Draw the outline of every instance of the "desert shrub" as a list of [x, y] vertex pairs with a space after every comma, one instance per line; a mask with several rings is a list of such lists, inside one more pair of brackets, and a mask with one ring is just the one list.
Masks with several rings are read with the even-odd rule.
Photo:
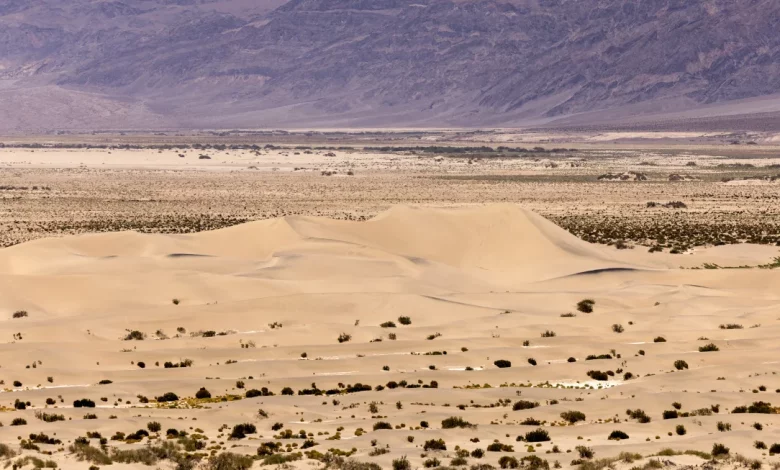
[[676, 360], [674, 363], [674, 367], [678, 370], [688, 369], [689, 367], [686, 361], [682, 360]]
[[180, 399], [179, 398], [175, 393], [171, 392], [166, 392], [166, 393], [160, 396], [156, 397], [156, 401], [159, 402], [166, 402], [177, 401]]
[[147, 448], [122, 450], [113, 448], [111, 452], [111, 458], [114, 462], [130, 464], [135, 463], [140, 463], [147, 466], [154, 465], [158, 459], [156, 454], [151, 449]]
[[123, 339], [123, 340], [127, 341], [134, 340], [143, 340], [146, 338], [146, 334], [140, 331], [136, 330], [127, 330], [128, 332]]
[[432, 439], [424, 442], [424, 451], [436, 451], [438, 450], [443, 451], [447, 450], [445, 441], [442, 439]]
[[375, 423], [374, 422], [373, 429], [374, 431], [381, 430], [392, 430], [393, 428], [391, 424], [387, 422], [380, 421]]
[[482, 449], [478, 448], [476, 449], [475, 449], [470, 453], [471, 457], [475, 458], [480, 459], [484, 456], [484, 452]]
[[396, 328], [396, 324], [395, 323], [391, 321], [388, 321], [381, 324], [379, 325], [383, 328]]
[[546, 330], [545, 332], [541, 333], [541, 337], [549, 338], [550, 337], [555, 337], [557, 336], [555, 332], [551, 330]]
[[[249, 470], [255, 460], [251, 457], [228, 452], [213, 455], [203, 464], [203, 470]], [[290, 461], [298, 460], [303, 456], [299, 453], [283, 456], [268, 456], [271, 457], [282, 457], [280, 462], [273, 462], [267, 463], [263, 461], [262, 465], [272, 465], [276, 464], [280, 465]], [[299, 458], [293, 458], [296, 454]]]
[[93, 408], [95, 407], [95, 403], [93, 400], [87, 399], [80, 399], [74, 401], [73, 406], [76, 408]]
[[609, 380], [609, 376], [608, 373], [597, 370], [591, 370], [587, 372], [587, 375], [593, 379], [599, 381], [605, 381]]
[[718, 443], [714, 443], [713, 446], [711, 453], [712, 456], [715, 457], [724, 455], [728, 455], [730, 451], [730, 449], [722, 444]]
[[460, 417], [449, 417], [442, 421], [442, 429], [465, 428], [475, 428], [476, 426], [472, 424]]
[[524, 437], [526, 442], [540, 442], [549, 441], [550, 439], [549, 433], [543, 429], [539, 428], [537, 429], [526, 433]]
[[212, 397], [211, 393], [204, 387], [202, 387], [196, 392], [195, 397], [198, 399], [208, 399]]
[[568, 422], [568, 423], [573, 424], [580, 421], [584, 421], [586, 419], [586, 415], [579, 411], [565, 411], [560, 414], [561, 418]]
[[260, 390], [254, 389], [247, 390], [245, 393], [245, 397], [248, 398], [252, 398], [260, 396], [274, 396], [273, 392], [269, 391], [266, 387], [262, 387]]
[[534, 359], [529, 357], [528, 362], [530, 365], [535, 366], [537, 365], [537, 361]]
[[347, 342], [351, 340], [351, 335], [346, 333], [341, 333], [338, 338], [338, 342], [341, 343]]
[[65, 417], [60, 414], [56, 414], [37, 411], [35, 413], [35, 417], [45, 422], [50, 422], [48, 423], [59, 421], [65, 421]]
[[513, 404], [513, 411], [515, 411], [531, 409], [535, 408], [539, 406], [539, 404], [540, 403], [531, 401], [525, 400], [519, 400]]
[[102, 450], [83, 443], [75, 443], [69, 447], [69, 451], [76, 456], [77, 460], [82, 461], [86, 461], [100, 465], [110, 465], [112, 462], [111, 458]]
[[595, 355], [591, 354], [591, 355], [586, 356], [586, 361], [593, 360], [609, 360], [613, 359], [613, 358], [611, 354], [603, 354]]
[[679, 417], [679, 413], [675, 410], [664, 410], [662, 414], [663, 419], [676, 419]]
[[731, 424], [729, 423], [725, 423], [721, 421], [719, 421], [716, 426], [719, 432], [726, 432], [731, 430]]
[[519, 462], [515, 457], [507, 456], [502, 456], [498, 462], [500, 468], [505, 469], [516, 469], [520, 466]]
[[510, 361], [501, 359], [502, 360], [498, 360], [494, 361], [494, 365], [499, 368], [507, 368], [511, 367], [511, 363]]
[[24, 310], [20, 310], [13, 313], [12, 318], [16, 319], [19, 318], [27, 317], [28, 316], [28, 312]]
[[576, 317], [576, 314], [569, 312], [570, 313], [566, 313], [560, 314], [560, 317], [567, 318], [571, 318]]
[[769, 414], [773, 414], [774, 410], [771, 404], [763, 401], [755, 402], [748, 406], [747, 411], [748, 413]]
[[591, 448], [584, 446], [576, 446], [575, 449], [578, 453], [579, 457], [582, 459], [591, 459], [593, 458], [595, 453], [594, 452]]
[[618, 430], [614, 430], [609, 434], [608, 439], [609, 440], [620, 440], [629, 439], [629, 437], [625, 432]]
[[699, 352], [712, 352], [719, 351], [719, 348], [713, 343], [709, 343], [708, 345], [702, 346], [698, 348]]
[[618, 324], [613, 324], [611, 327], [612, 331], [616, 333], [620, 333], [624, 332], [624, 328], [622, 325]]
[[256, 428], [254, 424], [248, 423], [241, 424], [234, 425], [234, 426], [231, 432], [229, 439], [243, 439], [248, 434], [252, 434], [256, 433]]
[[630, 410], [630, 409], [625, 412], [629, 417], [636, 420], [641, 423], [648, 423], [652, 420], [642, 409]]
[[403, 325], [410, 325], [412, 322], [409, 316], [401, 316], [398, 318], [398, 322]]
[[493, 442], [487, 446], [487, 452], [514, 452], [513, 446], [504, 444], [499, 442]]
[[98, 419], [97, 415], [93, 413], [88, 413], [83, 416], [83, 419], [87, 420], [90, 419]]
[[718, 327], [721, 329], [743, 329], [743, 326], [740, 324], [722, 324]]
[[537, 456], [533, 455], [524, 456], [520, 461], [522, 468], [526, 470], [549, 470], [550, 467], [549, 462]]
[[466, 466], [468, 463], [466, 458], [458, 456], [452, 459], [451, 458], [450, 465], [451, 467]]
[[392, 460], [392, 466], [393, 470], [411, 470], [411, 465], [406, 456], [396, 459]]
[[680, 410], [682, 406], [682, 404], [678, 402], [673, 402], [672, 405], [676, 410]]
[[151, 432], [159, 432], [161, 429], [161, 425], [159, 422], [153, 421], [148, 423], [147, 424], [147, 429]]
[[0, 458], [6, 459], [9, 458], [13, 457], [17, 454], [16, 453], [11, 447], [6, 444], [2, 443], [0, 443]]
[[567, 360], [567, 362], [571, 363], [576, 362], [576, 358], [572, 357], [569, 357]]
[[657, 343], [666, 342], [666, 339], [664, 338], [665, 337], [659, 336], [655, 338], [654, 339], [654, 343]]
[[542, 424], [541, 421], [531, 417], [528, 417], [519, 424], [521, 425], [538, 426]]
[[595, 301], [591, 299], [584, 299], [577, 303], [577, 310], [584, 313], [591, 313], [593, 312], [593, 308], [595, 304]]
[[780, 454], [780, 443], [773, 443], [769, 448], [769, 454], [771, 455]]
[[676, 434], [681, 436], [686, 434], [687, 432], [686, 427], [685, 429], [684, 425], [677, 425], [675, 429]]

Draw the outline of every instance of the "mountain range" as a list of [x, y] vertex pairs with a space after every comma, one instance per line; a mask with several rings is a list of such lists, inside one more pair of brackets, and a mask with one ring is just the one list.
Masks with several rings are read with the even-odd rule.
[[121, 0], [5, 0], [0, 6], [0, 130], [207, 128], [310, 127], [463, 127], [576, 124], [669, 116], [774, 113], [780, 110], [780, 2], [771, 0]]

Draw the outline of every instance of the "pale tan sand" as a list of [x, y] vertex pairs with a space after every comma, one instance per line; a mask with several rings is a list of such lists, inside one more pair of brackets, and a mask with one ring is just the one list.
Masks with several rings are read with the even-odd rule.
[[[680, 256], [587, 244], [534, 213], [516, 205], [500, 204], [457, 209], [398, 206], [365, 223], [301, 216], [271, 219], [193, 235], [111, 233], [38, 240], [0, 250], [0, 374], [6, 388], [0, 399], [5, 408], [0, 440], [18, 451], [17, 437], [42, 432], [63, 440], [63, 445], [38, 445], [55, 461], [63, 468], [89, 468], [66, 450], [75, 438], [93, 430], [108, 438], [118, 431], [130, 433], [156, 419], [165, 429], [201, 429], [213, 449], [255, 455], [260, 444], [273, 439], [272, 423], [312, 433], [316, 451], [357, 449], [352, 458], [390, 468], [392, 460], [406, 455], [415, 468], [434, 455], [447, 465], [456, 448], [484, 449], [495, 440], [515, 446], [512, 453], [487, 452], [482, 459], [468, 457], [469, 464], [484, 462], [496, 466], [501, 455], [528, 456], [526, 445], [514, 438], [538, 427], [518, 424], [529, 416], [541, 421], [553, 440], [535, 448], [535, 455], [569, 468], [579, 445], [591, 446], [599, 459], [633, 451], [646, 456], [664, 449], [710, 451], [715, 442], [768, 464], [779, 459], [753, 447], [753, 441], [780, 442], [780, 414], [730, 414], [738, 406], [761, 400], [779, 406], [780, 271], [768, 269], [680, 269]], [[701, 249], [684, 257], [690, 268], [709, 263], [731, 266], [766, 264], [779, 254], [777, 247], [736, 246]], [[215, 397], [265, 386], [278, 395], [220, 403], [179, 403], [179, 409], [139, 403], [139, 394], [152, 398], [169, 391], [190, 399], [203, 386]], [[438, 388], [409, 388], [324, 396], [278, 396], [283, 387], [332, 389], [344, 384], [384, 385], [391, 381], [438, 382]], [[660, 415], [680, 401], [683, 413], [720, 404], [719, 414], [666, 420]], [[227, 440], [231, 426], [245, 422], [255, 423], [259, 432], [241, 440]], [[442, 419], [458, 415], [477, 426], [473, 429], [442, 429]], [[588, 417], [574, 426], [561, 425], [561, 412], [578, 409]], [[65, 415], [66, 421], [45, 423], [34, 416], [41, 409]], [[586, 373], [591, 369], [619, 371], [606, 382], [593, 381]], [[448, 451], [423, 453], [425, 441], [444, 438]], [[627, 409], [643, 409], [653, 420], [643, 425], [625, 415]], [[513, 412], [511, 403], [520, 399], [538, 401], [539, 408]], [[588, 297], [596, 301], [593, 314], [577, 312], [576, 303]], [[163, 362], [192, 359], [193, 367], [164, 369]], [[588, 354], [609, 354], [612, 349], [621, 359], [584, 361]], [[145, 332], [145, 341], [122, 341], [128, 329]], [[74, 399], [94, 399], [96, 409], [72, 408]], [[663, 458], [680, 464], [702, 464], [697, 456]], [[228, 333], [222, 337], [191, 337], [199, 329]], [[308, 458], [291, 464], [298, 469], [323, 467]], [[631, 436], [626, 442], [606, 439], [616, 428]], [[109, 440], [110, 447], [142, 448], [149, 439], [132, 445]], [[390, 453], [371, 457], [372, 439]], [[16, 399], [32, 402], [26, 411], [12, 411]], [[403, 428], [372, 431], [378, 420]], [[721, 351], [702, 353], [698, 348], [712, 341]], [[744, 329], [720, 330], [719, 324], [740, 323]], [[731, 423], [731, 432], [717, 432], [716, 422]], [[674, 361], [685, 360], [690, 369], [675, 372]], [[497, 359], [511, 360], [512, 368], [496, 368]], [[18, 416], [28, 420], [25, 426], [9, 426]], [[412, 325], [399, 325], [398, 316], [410, 316]], [[367, 404], [379, 402], [379, 412], [372, 415]], [[27, 318], [11, 318], [19, 309], [29, 312]], [[348, 332], [352, 340], [339, 344], [337, 337]], [[674, 433], [677, 424], [686, 426], [684, 437]], [[326, 440], [342, 427], [341, 440]], [[489, 384], [492, 388], [466, 389], [472, 384]], [[612, 332], [612, 324], [623, 325], [624, 333]], [[396, 329], [378, 326], [394, 320]], [[447, 351], [447, 355], [424, 355], [433, 351]], [[147, 468], [137, 464], [112, 468]], [[92, 411], [98, 420], [82, 419]], [[504, 399], [509, 406], [491, 406]], [[549, 453], [555, 444], [562, 454]], [[158, 339], [158, 329], [170, 339]], [[557, 336], [541, 337], [549, 329]]]

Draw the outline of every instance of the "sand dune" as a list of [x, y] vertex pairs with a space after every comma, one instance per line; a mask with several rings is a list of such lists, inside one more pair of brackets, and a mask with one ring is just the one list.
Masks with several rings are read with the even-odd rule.
[[[357, 449], [352, 458], [389, 467], [392, 460], [406, 455], [417, 468], [433, 456], [448, 464], [456, 445], [470, 450], [487, 447], [494, 439], [513, 446], [513, 452], [489, 452], [468, 462], [497, 465], [499, 457], [533, 455], [516, 437], [539, 427], [518, 424], [529, 417], [540, 421], [551, 437], [532, 453], [569, 468], [580, 444], [591, 447], [598, 457], [613, 457], [624, 450], [649, 455], [664, 449], [709, 451], [716, 442], [768, 463], [778, 459], [753, 446], [753, 441], [780, 442], [778, 414], [730, 414], [735, 407], [762, 400], [777, 406], [780, 300], [778, 271], [770, 269], [688, 269], [712, 261], [722, 265], [767, 264], [778, 250], [745, 245], [703, 250], [683, 258], [588, 244], [532, 212], [511, 204], [453, 209], [398, 206], [365, 223], [293, 216], [189, 235], [155, 235], [122, 232], [43, 239], [0, 250], [0, 375], [6, 388], [0, 399], [8, 412], [0, 431], [0, 440], [19, 450], [16, 436], [44, 432], [63, 440], [63, 445], [40, 444], [64, 468], [88, 468], [66, 447], [88, 431], [99, 430], [104, 437], [135, 431], [156, 419], [165, 429], [199, 430], [213, 449], [256, 455], [259, 443], [274, 440], [276, 421], [295, 432], [305, 428], [318, 451]], [[267, 387], [274, 395], [227, 401], [193, 399], [202, 386], [215, 398]], [[680, 401], [681, 413], [720, 405], [718, 412], [665, 420], [661, 414]], [[230, 426], [253, 422], [258, 430], [247, 439], [227, 441]], [[314, 381], [318, 390], [338, 390], [329, 396], [281, 396], [282, 388], [311, 389]], [[442, 429], [442, 419], [460, 415], [477, 428]], [[559, 415], [570, 409], [584, 412], [586, 419], [568, 426]], [[447, 451], [423, 452], [426, 440], [444, 438]], [[625, 409], [643, 409], [652, 420], [646, 424], [626, 416]], [[426, 386], [376, 390], [376, 386], [403, 381]], [[75, 399], [89, 398], [99, 405], [93, 410], [72, 407]], [[62, 414], [66, 421], [43, 422], [35, 411]], [[539, 403], [532, 409], [514, 411], [511, 403], [521, 399]], [[668, 456], [679, 464], [701, 464], [698, 456]], [[173, 391], [182, 400], [158, 404], [153, 398]], [[141, 448], [154, 434], [138, 443], [110, 441], [110, 446]], [[578, 312], [578, 301], [594, 299], [593, 313]], [[616, 428], [629, 434], [629, 441], [606, 439]], [[347, 393], [346, 387], [361, 382], [375, 390]], [[398, 429], [372, 431], [377, 421], [386, 421]], [[371, 456], [372, 439], [390, 452]], [[608, 380], [596, 380], [588, 371], [609, 371]], [[312, 460], [305, 457], [291, 465], [308, 469]], [[731, 423], [731, 432], [718, 432], [716, 422]], [[13, 410], [16, 399], [31, 403], [23, 410]], [[717, 344], [719, 351], [699, 352], [708, 343]], [[26, 426], [8, 426], [14, 418], [25, 418]], [[342, 427], [341, 440], [325, 440]], [[498, 359], [511, 361], [511, 367], [497, 368]], [[281, 442], [303, 444], [304, 439], [277, 439]], [[687, 369], [675, 370], [677, 360], [685, 360]], [[685, 435], [676, 434], [677, 424], [686, 427]], [[727, 324], [741, 325], [739, 329], [720, 329]]]

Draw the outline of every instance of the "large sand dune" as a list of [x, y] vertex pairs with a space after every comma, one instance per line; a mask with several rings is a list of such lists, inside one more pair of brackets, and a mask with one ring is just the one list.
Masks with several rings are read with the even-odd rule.
[[[515, 447], [513, 452], [487, 452], [483, 458], [468, 457], [468, 462], [496, 465], [500, 456], [528, 457], [528, 444], [514, 439], [540, 426], [519, 425], [529, 417], [541, 421], [553, 441], [542, 441], [533, 454], [566, 467], [579, 456], [575, 446], [590, 446], [598, 457], [613, 457], [626, 450], [647, 456], [663, 449], [710, 451], [715, 442], [767, 463], [777, 460], [752, 442], [780, 443], [778, 414], [732, 414], [735, 407], [761, 401], [779, 405], [780, 276], [773, 269], [679, 269], [715, 262], [723, 266], [770, 263], [775, 249], [743, 245], [680, 256], [623, 251], [584, 242], [539, 216], [512, 204], [457, 209], [398, 206], [365, 223], [296, 216], [256, 222], [190, 235], [111, 233], [38, 240], [0, 250], [0, 375], [6, 388], [0, 399], [6, 410], [0, 440], [19, 451], [19, 436], [42, 432], [62, 440], [62, 445], [38, 444], [63, 467], [88, 468], [67, 447], [78, 437], [97, 430], [105, 437], [136, 431], [154, 420], [162, 423], [161, 440], [170, 427], [204, 435], [209, 449], [255, 455], [262, 442], [304, 443], [304, 439], [275, 439], [271, 426], [277, 422], [296, 433], [305, 428], [317, 445], [308, 450], [357, 449], [353, 458], [389, 467], [392, 460], [406, 455], [416, 468], [435, 456], [448, 465], [457, 447], [486, 449], [495, 439]], [[274, 395], [230, 401], [191, 399], [202, 386], [215, 398], [267, 387]], [[404, 380], [425, 386], [346, 393], [349, 384], [383, 385]], [[280, 396], [282, 388], [308, 389], [315, 383], [318, 390], [340, 390], [333, 396]], [[681, 413], [716, 407], [718, 411], [664, 421], [662, 412], [681, 402]], [[240, 440], [227, 440], [233, 424], [254, 423], [258, 432]], [[442, 419], [460, 415], [477, 428], [442, 429]], [[421, 456], [427, 439], [445, 439], [447, 450]], [[559, 414], [570, 409], [584, 412], [586, 420], [566, 426]], [[140, 443], [109, 440], [110, 447], [137, 449], [156, 439], [154, 433]], [[652, 420], [645, 424], [626, 415], [625, 409], [643, 409]], [[45, 409], [66, 419], [50, 423], [36, 418], [35, 412]], [[681, 464], [701, 464], [701, 458], [688, 455], [663, 457]], [[538, 402], [538, 408], [513, 411], [512, 402], [522, 399]], [[577, 312], [577, 303], [586, 298], [595, 300], [593, 313]], [[93, 399], [97, 409], [73, 408], [74, 399]], [[173, 391], [181, 400], [157, 404], [153, 398]], [[617, 428], [631, 437], [622, 441], [606, 439]], [[610, 371], [607, 381], [588, 376], [590, 370]], [[377, 421], [386, 421], [398, 429], [372, 431]], [[164, 368], [166, 360], [177, 364], [190, 359], [190, 367]], [[373, 441], [390, 452], [370, 456]], [[309, 469], [314, 462], [306, 458], [291, 465]], [[716, 344], [720, 351], [699, 352], [700, 346]], [[24, 410], [14, 410], [14, 401], [31, 402]], [[732, 425], [730, 431], [718, 432], [718, 421]], [[675, 371], [676, 360], [685, 360], [688, 369]], [[495, 360], [511, 361], [510, 368], [497, 368]], [[9, 426], [14, 418], [25, 418], [27, 425]], [[585, 361], [587, 355], [605, 355], [605, 359]], [[132, 331], [145, 339], [122, 339]], [[676, 425], [684, 425], [686, 434], [677, 435]], [[340, 440], [326, 440], [340, 429]], [[378, 411], [369, 411], [369, 402], [377, 402]], [[492, 388], [465, 388], [488, 383]], [[720, 329], [730, 323], [743, 328]]]

